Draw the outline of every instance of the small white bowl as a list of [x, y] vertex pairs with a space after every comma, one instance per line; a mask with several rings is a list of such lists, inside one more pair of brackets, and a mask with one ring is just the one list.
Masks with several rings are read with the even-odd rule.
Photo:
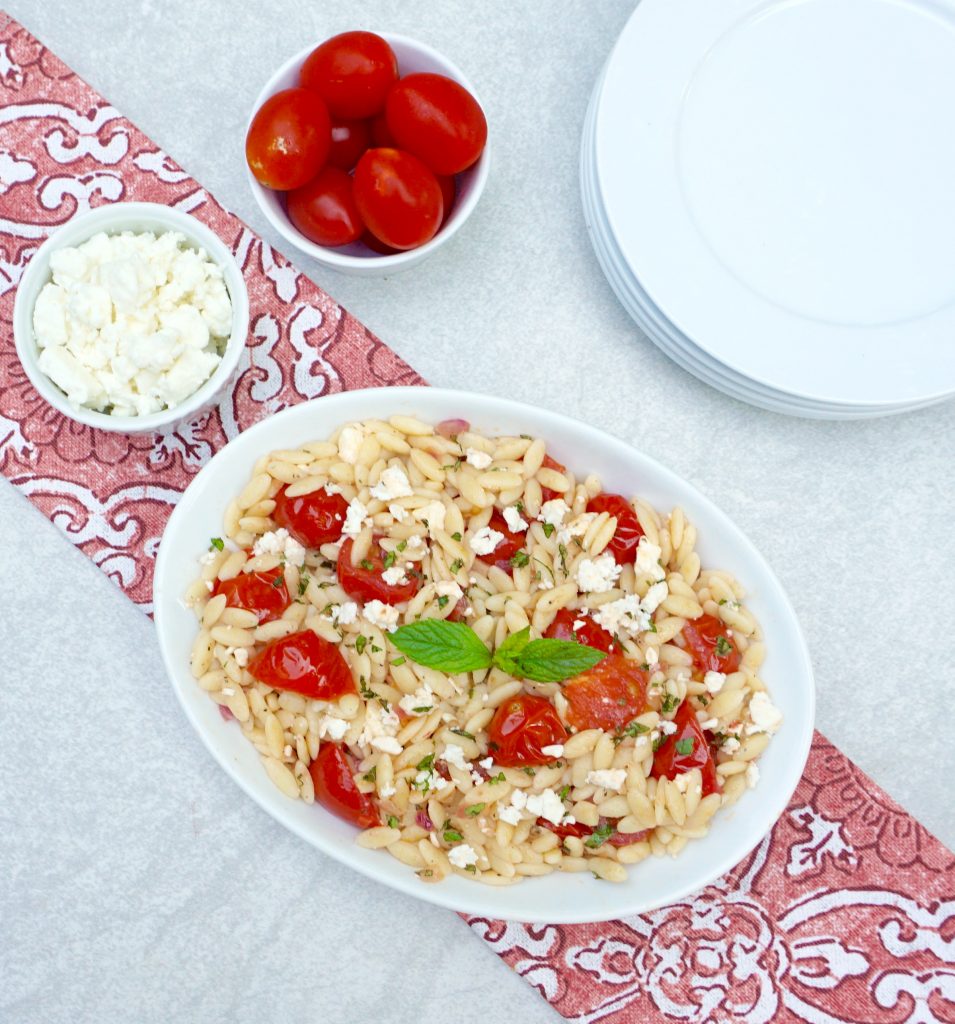
[[[14, 337], [17, 354], [32, 384], [49, 404], [73, 420], [103, 430], [128, 434], [143, 434], [167, 431], [217, 403], [236, 377], [245, 354], [249, 320], [249, 297], [241, 271], [227, 246], [205, 225], [188, 214], [161, 204], [132, 202], [109, 204], [77, 215], [54, 232], [40, 247], [27, 266], [16, 292], [13, 317]], [[141, 416], [113, 415], [75, 405], [38, 366], [39, 352], [33, 327], [33, 312], [40, 290], [51, 280], [50, 257], [56, 250], [81, 244], [97, 233], [117, 234], [124, 231], [159, 233], [173, 231], [183, 234], [191, 245], [203, 249], [221, 269], [233, 308], [233, 326], [220, 364], [208, 380], [182, 403], [172, 408]]]
[[[745, 857], [771, 829], [784, 810], [803, 771], [812, 739], [815, 695], [808, 652], [791, 604], [771, 569], [737, 527], [692, 485], [620, 440], [560, 414], [488, 396], [428, 388], [385, 388], [347, 392], [292, 407], [256, 424], [226, 445], [196, 476], [177, 505], [164, 532], [155, 568], [153, 609], [165, 666], [187, 717], [222, 768], [278, 822], [321, 851], [372, 878], [405, 893], [448, 908], [486, 917], [550, 923], [606, 920], [641, 913], [683, 898], [718, 878]], [[454, 876], [434, 886], [419, 882], [413, 871], [382, 851], [367, 850], [355, 844], [356, 829], [319, 806], [288, 799], [270, 781], [255, 750], [234, 723], [224, 722], [216, 705], [190, 675], [189, 656], [198, 628], [194, 615], [179, 600], [198, 574], [198, 559], [219, 532], [226, 503], [244, 487], [256, 458], [270, 451], [326, 437], [344, 421], [409, 413], [429, 422], [461, 417], [487, 432], [529, 433], [545, 438], [551, 451], [579, 474], [596, 472], [609, 490], [639, 494], [663, 512], [679, 504], [699, 530], [698, 549], [704, 565], [732, 571], [747, 589], [747, 604], [763, 627], [768, 655], [761, 673], [785, 721], [760, 759], [760, 782], [733, 807], [717, 814], [707, 837], [689, 843], [677, 858], [650, 858], [632, 869], [626, 882], [618, 885], [596, 880], [588, 872], [531, 878], [514, 887], [492, 888]]]
[[[266, 188], [256, 180], [246, 164], [247, 178], [257, 203], [272, 226], [294, 246], [328, 268], [358, 276], [382, 276], [410, 268], [419, 264], [457, 233], [477, 205], [488, 176], [490, 153], [490, 136], [479, 161], [457, 176], [457, 195], [451, 215], [430, 241], [417, 248], [389, 255], [376, 253], [361, 242], [334, 248], [317, 245], [299, 232], [290, 221], [284, 207], [283, 193]], [[441, 54], [424, 44], [403, 35], [378, 33], [390, 44], [397, 58], [400, 76], [420, 72], [438, 73], [457, 81], [480, 102], [473, 87], [457, 67]], [[320, 43], [316, 42], [289, 59], [268, 81], [255, 101], [248, 124], [267, 99], [281, 90], [297, 86], [302, 64]]]

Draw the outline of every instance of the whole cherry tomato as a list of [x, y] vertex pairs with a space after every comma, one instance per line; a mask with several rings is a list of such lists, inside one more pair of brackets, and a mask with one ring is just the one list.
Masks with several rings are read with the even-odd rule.
[[[599, 625], [589, 615], [562, 608], [557, 614], [551, 624], [544, 633], [544, 637], [568, 641], [575, 641], [607, 653], [611, 652], [614, 638], [612, 634]], [[578, 621], [583, 621], [583, 626], [575, 630], [573, 624]]]
[[300, 85], [319, 94], [326, 103], [331, 114], [337, 118], [355, 119], [372, 117], [384, 108], [387, 95], [398, 79], [398, 69], [396, 57], [390, 46], [381, 36], [365, 31], [351, 31], [334, 36], [318, 46], [303, 63], [299, 79]]
[[613, 556], [618, 565], [622, 565], [634, 562], [639, 541], [644, 533], [637, 516], [629, 502], [622, 495], [609, 493], [599, 493], [587, 503], [587, 512], [599, 513], [604, 512], [617, 518], [616, 530], [607, 548]]
[[695, 713], [688, 700], [684, 700], [673, 719], [678, 730], [667, 737], [654, 754], [651, 776], [655, 778], [665, 777], [672, 780], [678, 775], [696, 768], [701, 769], [702, 783], [702, 797], [722, 790], [711, 749], [697, 721]]
[[304, 185], [288, 193], [286, 203], [289, 218], [293, 224], [304, 236], [317, 244], [332, 247], [348, 244], [361, 237], [364, 227], [353, 196], [351, 177], [338, 167], [326, 166], [311, 180]]
[[340, 584], [349, 596], [362, 603], [377, 599], [388, 605], [394, 605], [412, 599], [419, 588], [419, 577], [409, 572], [405, 583], [389, 584], [382, 577], [385, 570], [383, 557], [377, 543], [373, 543], [371, 551], [356, 565], [352, 565], [351, 558], [353, 540], [349, 537], [343, 544], [339, 553], [337, 565], [337, 572]]
[[375, 252], [384, 255], [392, 255], [397, 253], [401, 250], [399, 250], [387, 245], [379, 239], [374, 236], [370, 231], [366, 230], [362, 237], [362, 242]]
[[249, 661], [248, 670], [254, 678], [279, 690], [291, 691], [316, 700], [334, 700], [346, 694], [356, 692], [356, 687], [348, 665], [336, 645], [319, 637], [310, 630], [304, 630], [270, 643]]
[[562, 744], [569, 736], [552, 704], [544, 698], [532, 695], [520, 695], [502, 704], [497, 710], [488, 728], [489, 750], [496, 764], [506, 767], [520, 767], [546, 764], [554, 761], [554, 757], [543, 753], [542, 748], [556, 744]]
[[353, 191], [361, 218], [372, 233], [385, 244], [400, 250], [415, 248], [430, 240], [440, 227], [444, 210], [441, 189], [435, 176], [417, 157], [397, 149], [375, 148], [367, 151], [360, 159], [354, 174]]
[[310, 763], [309, 770], [314, 787], [315, 799], [330, 812], [362, 829], [374, 827], [380, 825], [380, 817], [372, 796], [361, 792], [357, 787], [349, 761], [339, 744], [325, 743], [320, 748], [318, 754]]
[[571, 724], [580, 730], [593, 728], [614, 731], [622, 728], [646, 709], [646, 689], [648, 676], [634, 661], [618, 654], [610, 654], [592, 668], [572, 678], [564, 684], [563, 693], [569, 705], [566, 717]]
[[266, 572], [239, 573], [236, 577], [227, 580], [219, 581], [215, 584], [214, 595], [225, 594], [227, 607], [243, 609], [254, 612], [257, 616], [260, 623], [269, 622], [279, 618], [290, 604], [290, 599], [281, 568]]
[[287, 494], [287, 488], [283, 487], [275, 496], [275, 507], [271, 516], [280, 527], [284, 527], [293, 537], [306, 547], [317, 548], [323, 544], [337, 541], [340, 537], [347, 509], [347, 503], [341, 494], [327, 492], [324, 488], [307, 494], [289, 498]]
[[494, 509], [488, 524], [490, 529], [502, 534], [502, 538], [491, 552], [485, 555], [479, 556], [483, 561], [491, 563], [506, 572], [512, 572], [514, 567], [510, 561], [526, 542], [526, 534], [513, 532], [509, 529], [503, 515], [498, 509]]
[[325, 163], [331, 143], [331, 124], [327, 110], [320, 97], [305, 89], [293, 88], [280, 91], [268, 99], [256, 113], [247, 133], [246, 154], [248, 165], [257, 181], [269, 188], [288, 191], [303, 185], [315, 176]]
[[453, 209], [456, 196], [456, 186], [455, 177], [448, 175], [436, 175], [437, 180], [442, 193], [443, 207], [442, 225], [447, 221]]
[[372, 145], [370, 123], [366, 120], [331, 119], [331, 143], [327, 163], [344, 171], [351, 171], [364, 151]]
[[[553, 832], [562, 839], [571, 836], [583, 839], [590, 838], [598, 829], [605, 828], [607, 824], [611, 824], [607, 818], [601, 816], [597, 828], [579, 823], [556, 825], [544, 818], [537, 818], [536, 824]], [[633, 833], [621, 833], [614, 830], [606, 842], [615, 847], [621, 847], [634, 844], [643, 840], [650, 834], [650, 830], [644, 830]]]
[[482, 109], [473, 96], [462, 86], [446, 76], [430, 73], [416, 73], [405, 76], [388, 93], [385, 109], [388, 127], [400, 147], [413, 153], [425, 162], [435, 173], [452, 175], [464, 170], [477, 161], [484, 149], [487, 138], [487, 122]]
[[[555, 470], [560, 473], [566, 472], [566, 467], [562, 464], [553, 459], [550, 455], [545, 455], [542, 464], [543, 467]], [[542, 502], [553, 500], [561, 496], [560, 493], [549, 488], [542, 487]]]
[[385, 113], [383, 111], [370, 120], [370, 131], [372, 144], [376, 147], [398, 148], [396, 141], [387, 126], [387, 121]]
[[727, 627], [720, 619], [711, 615], [705, 614], [698, 618], [687, 622], [682, 632], [687, 648], [693, 656], [694, 666], [701, 672], [715, 671], [727, 674], [734, 672], [738, 669], [741, 658], [738, 650], [727, 633]]

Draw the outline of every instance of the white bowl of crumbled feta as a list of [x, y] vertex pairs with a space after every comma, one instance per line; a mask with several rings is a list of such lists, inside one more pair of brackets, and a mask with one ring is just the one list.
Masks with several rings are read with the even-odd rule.
[[48, 238], [29, 263], [17, 291], [14, 309], [14, 334], [18, 357], [35, 388], [55, 409], [83, 424], [114, 432], [150, 433], [169, 429], [213, 405], [233, 381], [245, 352], [249, 315], [248, 295], [242, 275], [228, 247], [205, 224], [178, 210], [152, 203], [116, 203], [79, 214]]

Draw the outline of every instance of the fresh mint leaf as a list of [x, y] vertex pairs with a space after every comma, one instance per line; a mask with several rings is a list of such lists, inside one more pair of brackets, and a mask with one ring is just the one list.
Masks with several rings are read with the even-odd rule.
[[432, 619], [426, 619], [399, 627], [390, 637], [393, 645], [414, 662], [452, 675], [484, 669], [492, 666], [491, 654], [474, 631], [464, 623]]
[[675, 748], [678, 754], [685, 756], [692, 754], [694, 746], [694, 737], [686, 737], [686, 738], [679, 740], [675, 743]]
[[507, 637], [495, 653], [493, 657], [493, 664], [509, 675], [519, 676], [519, 660], [521, 653], [530, 642], [530, 628], [526, 627], [518, 632]]
[[542, 528], [546, 538], [550, 538], [554, 532], [556, 528], [554, 524], [549, 522], [545, 522]]
[[221, 552], [224, 550], [224, 540], [220, 537], [213, 537], [210, 541], [210, 550], [215, 549]]
[[605, 653], [594, 648], [572, 641], [546, 638], [532, 641], [524, 647], [519, 656], [519, 677], [539, 682], [559, 682], [577, 675], [593, 667], [606, 657]]
[[615, 830], [613, 825], [609, 823], [604, 823], [596, 827], [589, 837], [585, 840], [584, 845], [589, 848], [594, 849], [598, 848], [612, 836]]

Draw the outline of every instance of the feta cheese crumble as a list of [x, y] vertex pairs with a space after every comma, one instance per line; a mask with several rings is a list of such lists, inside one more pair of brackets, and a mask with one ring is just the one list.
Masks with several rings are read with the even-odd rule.
[[399, 700], [398, 705], [407, 715], [420, 715], [429, 713], [433, 708], [435, 701], [433, 691], [425, 682], [414, 694], [407, 694]]
[[430, 534], [434, 536], [436, 532], [444, 530], [447, 510], [445, 506], [441, 501], [435, 500], [415, 510], [412, 514], [416, 520], [426, 523]]
[[562, 526], [566, 517], [570, 513], [570, 508], [564, 500], [559, 498], [543, 502], [538, 520], [544, 523], [558, 528]]
[[643, 536], [639, 541], [635, 562], [635, 567], [638, 572], [648, 575], [652, 579], [656, 581], [665, 579], [666, 573], [659, 561], [662, 555], [661, 548]]
[[253, 546], [253, 555], [258, 556], [271, 554], [276, 555], [293, 566], [300, 567], [304, 565], [306, 550], [295, 538], [291, 537], [285, 527], [275, 531], [270, 531], [263, 534], [256, 540]]
[[761, 691], [753, 695], [749, 703], [749, 711], [751, 719], [751, 725], [748, 731], [752, 733], [759, 732], [775, 733], [782, 723], [783, 716], [779, 709], [774, 706], [766, 693]]
[[581, 591], [593, 593], [603, 593], [611, 590], [619, 577], [622, 570], [610, 553], [603, 553], [595, 559], [586, 558], [581, 560], [576, 569], [576, 581]]
[[503, 516], [510, 532], [522, 532], [528, 530], [528, 523], [521, 515], [520, 511], [514, 506], [508, 506], [503, 509]]
[[720, 692], [726, 680], [726, 674], [715, 671], [706, 671], [703, 682], [706, 689], [709, 693], [714, 695]]
[[603, 769], [599, 770], [591, 770], [587, 776], [587, 783], [610, 790], [619, 792], [623, 787], [626, 781], [627, 775], [626, 769]]
[[463, 869], [477, 864], [478, 859], [478, 855], [471, 846], [465, 843], [452, 847], [448, 852], [448, 861], [456, 868]]
[[470, 546], [474, 553], [480, 556], [487, 555], [494, 551], [504, 538], [503, 534], [494, 530], [488, 526], [484, 526], [473, 535], [469, 540]]
[[477, 469], [482, 470], [491, 465], [492, 461], [492, 456], [482, 451], [469, 447], [466, 451], [466, 459], [467, 463]]
[[389, 585], [393, 586], [402, 584], [407, 582], [407, 576], [404, 567], [395, 565], [383, 571], [382, 576], [383, 580]]
[[464, 752], [463, 748], [456, 744], [447, 744], [442, 754], [439, 755], [438, 759], [443, 761], [450, 765], [463, 771], [467, 771], [469, 766], [464, 756]]
[[348, 505], [342, 531], [342, 536], [356, 537], [366, 524], [370, 524], [367, 509], [358, 498], [353, 498]]
[[393, 499], [411, 496], [414, 493], [404, 469], [399, 466], [389, 466], [381, 473], [378, 484], [371, 488], [370, 493], [371, 497], [390, 503]]
[[354, 466], [358, 459], [360, 450], [364, 437], [363, 428], [358, 424], [348, 424], [339, 432], [338, 443], [339, 455], [342, 461]]
[[177, 407], [198, 390], [219, 366], [232, 329], [233, 309], [220, 267], [202, 249], [192, 248], [183, 234], [171, 231], [160, 234], [127, 232], [111, 235], [100, 232], [78, 246], [60, 249], [51, 255], [52, 280], [41, 289], [33, 311], [33, 327], [39, 353], [38, 366], [66, 395], [72, 404], [118, 415], [139, 416]]
[[436, 594], [440, 597], [447, 597], [455, 601], [459, 600], [463, 595], [463, 591], [460, 586], [456, 581], [451, 580], [449, 581], [440, 581], [435, 584], [435, 588]]
[[340, 741], [345, 735], [349, 728], [349, 722], [345, 720], [329, 715], [328, 715], [319, 720], [319, 737], [323, 738], [327, 737], [335, 742]]
[[560, 758], [563, 753], [563, 744], [558, 743], [542, 747], [541, 752], [546, 756], [555, 758]]
[[363, 617], [371, 624], [392, 633], [397, 627], [399, 613], [397, 609], [376, 599], [365, 604], [362, 613]]

